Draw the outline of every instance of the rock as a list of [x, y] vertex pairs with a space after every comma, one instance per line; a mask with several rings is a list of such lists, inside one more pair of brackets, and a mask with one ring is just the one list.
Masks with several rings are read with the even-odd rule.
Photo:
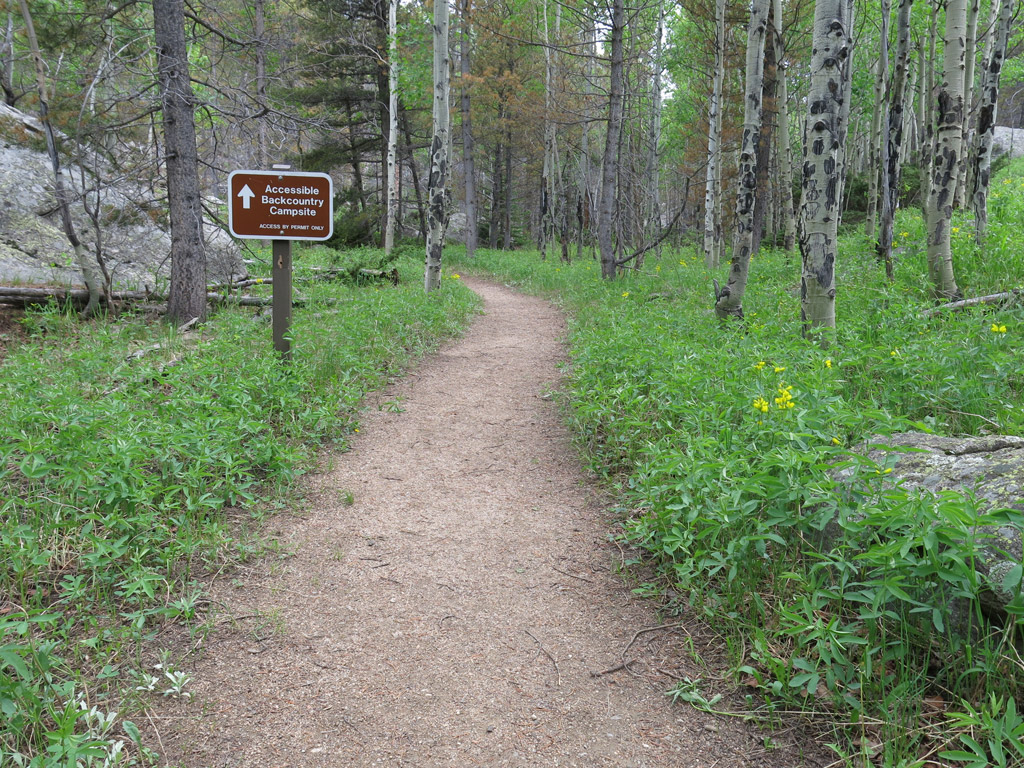
[[[51, 165], [44, 146], [42, 127], [36, 118], [0, 103], [0, 239], [0, 282], [41, 283], [76, 286], [83, 282], [57, 211]], [[170, 240], [165, 204], [143, 180], [123, 177], [110, 171], [101, 160], [92, 160], [89, 168], [62, 158], [62, 178], [71, 195], [71, 212], [77, 234], [90, 252], [101, 252], [115, 289], [157, 288], [168, 284]], [[248, 274], [238, 246], [228, 233], [210, 221], [204, 221], [204, 237], [207, 245], [208, 281], [219, 282]], [[90, 207], [99, 211], [99, 231], [85, 209], [82, 189], [99, 189], [99, 198], [89, 197]]]
[[1008, 154], [1011, 158], [1015, 158], [1024, 156], [1024, 128], [1011, 128], [1003, 126], [996, 126], [993, 142], [993, 155]]
[[[922, 491], [934, 495], [950, 491], [974, 495], [981, 513], [997, 508], [1008, 508], [1024, 512], [1024, 438], [1014, 436], [950, 437], [911, 432], [873, 439], [867, 457], [880, 466], [893, 468], [883, 481], [890, 487], [897, 486], [908, 492]], [[1022, 530], [1014, 525], [1003, 525], [995, 531], [995, 537], [984, 541], [977, 550], [974, 566], [986, 587], [979, 596], [983, 608], [989, 615], [1000, 616], [1015, 594], [1003, 590], [1003, 578], [1022, 561]], [[849, 482], [855, 469], [845, 468], [832, 473], [837, 480]], [[835, 539], [839, 531], [836, 527], [830, 532], [826, 528], [826, 539]]]

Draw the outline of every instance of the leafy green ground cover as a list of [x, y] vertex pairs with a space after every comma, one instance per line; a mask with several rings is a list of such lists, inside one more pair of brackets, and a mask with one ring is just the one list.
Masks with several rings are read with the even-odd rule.
[[[137, 707], [131, 696], [187, 695], [185, 678], [166, 658], [161, 670], [142, 669], [138, 650], [169, 621], [181, 623], [196, 633], [205, 631], [199, 577], [274, 546], [255, 536], [261, 518], [314, 461], [317, 448], [329, 442], [341, 446], [357, 424], [359, 400], [443, 338], [460, 332], [477, 305], [476, 297], [454, 280], [430, 297], [423, 295], [420, 260], [399, 261], [400, 287], [301, 282], [296, 287], [311, 303], [294, 314], [292, 366], [279, 365], [270, 346], [270, 323], [254, 321], [252, 309], [222, 309], [187, 343], [161, 324], [125, 317], [84, 324], [56, 307], [28, 314], [29, 341], [0, 363], [0, 651], [0, 766], [114, 766], [147, 761], [136, 743], [138, 732], [124, 714]], [[322, 248], [297, 251], [296, 276], [300, 281], [311, 266], [336, 266], [335, 253]], [[160, 342], [164, 348], [133, 360], [128, 353]]]
[[[1024, 694], [1024, 665], [1019, 654], [1024, 603], [1020, 596], [1021, 568], [1011, 571], [1006, 586], [1017, 591], [1008, 624], [992, 625], [978, 611], [979, 578], [972, 567], [974, 547], [998, 525], [1022, 525], [1021, 515], [1004, 510], [980, 514], [970, 499], [944, 497], [939, 502], [879, 487], [887, 468], [870, 465], [853, 450], [871, 436], [910, 429], [947, 434], [1024, 434], [1023, 304], [928, 316], [924, 224], [918, 211], [903, 211], [897, 223], [897, 280], [889, 286], [866, 238], [854, 233], [842, 238], [838, 273], [839, 325], [827, 348], [801, 336], [798, 320], [799, 257], [764, 250], [751, 267], [746, 323], [720, 323], [713, 315], [711, 277], [695, 247], [664, 253], [619, 281], [604, 283], [592, 258], [568, 264], [526, 253], [479, 252], [472, 264], [458, 263], [560, 301], [571, 314], [571, 359], [565, 396], [568, 417], [593, 469], [613, 482], [622, 496], [623, 538], [643, 549], [659, 565], [660, 579], [637, 590], [662, 596], [669, 611], [692, 609], [713, 619], [731, 649], [733, 680], [745, 682], [747, 710], [772, 724], [774, 712], [796, 710], [835, 727], [834, 749], [851, 765], [916, 766], [935, 754], [954, 765], [1011, 765], [1024, 763], [1024, 723], [1014, 705]], [[978, 250], [967, 218], [953, 230], [958, 279], [968, 296], [1021, 287], [1024, 271], [1024, 164], [1018, 163], [996, 178], [992, 202], [994, 224], [988, 246]], [[827, 472], [836, 463], [860, 467], [855, 493], [843, 493]], [[966, 641], [951, 631], [953, 609], [964, 605], [978, 627]], [[706, 706], [715, 699], [690, 680], [673, 692], [677, 698]], [[836, 543], [823, 547], [821, 531], [833, 517], [842, 521]]]

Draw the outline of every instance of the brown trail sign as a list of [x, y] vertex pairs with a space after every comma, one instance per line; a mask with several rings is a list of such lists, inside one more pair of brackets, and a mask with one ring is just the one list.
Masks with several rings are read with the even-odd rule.
[[292, 172], [284, 167], [274, 171], [240, 170], [230, 173], [228, 181], [229, 213], [229, 232], [239, 238], [272, 240], [273, 278], [272, 324], [274, 346], [286, 362], [291, 360], [291, 341], [289, 337], [292, 295], [292, 273], [291, 240], [321, 241], [329, 239], [333, 232], [333, 183], [329, 174]]
[[229, 201], [229, 231], [234, 237], [252, 239], [327, 240], [333, 235], [333, 181], [327, 174], [277, 171], [237, 170], [229, 175], [228, 191]]

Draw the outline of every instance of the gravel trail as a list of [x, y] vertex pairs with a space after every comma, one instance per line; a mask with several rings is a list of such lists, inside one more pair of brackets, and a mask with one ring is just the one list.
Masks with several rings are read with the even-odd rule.
[[487, 282], [464, 279], [485, 301], [485, 311], [463, 337], [424, 361], [363, 414], [351, 451], [328, 457], [325, 471], [309, 479], [301, 506], [270, 523], [284, 550], [252, 570], [223, 576], [212, 585], [213, 599], [223, 607], [218, 628], [187, 661], [192, 701], [157, 701], [151, 715], [166, 764], [186, 766], [633, 766], [789, 766], [822, 764], [800, 752], [793, 734], [770, 734], [780, 746], [767, 751], [764, 733], [735, 719], [706, 715], [663, 695], [676, 676], [701, 676], [686, 654], [687, 626], [660, 629], [652, 605], [633, 595], [615, 570], [622, 554], [608, 539], [607, 500], [583, 472], [549, 391], [558, 385], [565, 322], [553, 305]]

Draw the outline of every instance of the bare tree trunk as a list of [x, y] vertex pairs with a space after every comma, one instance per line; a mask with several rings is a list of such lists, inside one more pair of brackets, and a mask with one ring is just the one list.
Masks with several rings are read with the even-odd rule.
[[[662, 39], [664, 35], [664, 2], [658, 1], [658, 18], [655, 35], [655, 46], [651, 90], [651, 116], [648, 136], [647, 161], [644, 176], [647, 185], [644, 230], [644, 238], [649, 242], [656, 241], [660, 242], [661, 226], [661, 210], [659, 168], [659, 146], [661, 138], [662, 110], [662, 101], [661, 97], [663, 62], [662, 47]], [[642, 267], [645, 255], [641, 254], [635, 261], [636, 268]]]
[[943, 81], [937, 96], [937, 128], [930, 189], [926, 216], [928, 233], [927, 256], [929, 273], [935, 298], [954, 301], [961, 296], [955, 279], [951, 248], [951, 223], [958, 166], [963, 160], [962, 124], [964, 113], [964, 66], [966, 26], [966, 0], [948, 0], [946, 11]]
[[927, 206], [931, 191], [932, 167], [934, 160], [934, 151], [936, 116], [934, 110], [935, 76], [935, 64], [938, 32], [939, 0], [930, 0], [930, 23], [928, 36], [927, 63], [922, 74], [923, 89], [923, 117], [921, 133], [921, 149], [919, 166], [921, 176], [920, 191], [923, 209]]
[[[882, 211], [879, 238], [875, 250], [885, 265], [887, 279], [891, 282], [894, 278], [892, 258], [894, 216], [899, 204], [899, 192], [903, 150], [904, 108], [910, 45], [910, 24], [912, 0], [899, 0], [897, 16], [897, 41], [892, 88], [888, 98], [889, 108], [884, 138], [882, 164], [883, 179], [882, 190]], [[889, 0], [883, 0], [884, 18], [888, 20]]]
[[388, 0], [388, 37], [389, 105], [388, 112], [389, 118], [387, 160], [387, 204], [385, 224], [384, 251], [389, 255], [393, 251], [399, 203], [400, 166], [397, 161], [398, 135], [398, 60], [397, 37], [397, 14], [398, 0]]
[[553, 234], [555, 156], [556, 130], [553, 115], [554, 71], [553, 52], [550, 40], [548, 2], [544, 0], [542, 7], [543, 21], [542, 25], [545, 66], [543, 137], [543, 160], [541, 182], [541, 191], [538, 244], [542, 259], [546, 259], [548, 246]]
[[846, 133], [841, 123], [843, 114], [842, 103], [847, 97], [848, 74], [843, 71], [850, 65], [850, 55], [852, 18], [845, 0], [817, 0], [812, 44], [811, 81], [808, 96], [808, 113], [804, 143], [804, 163], [800, 247], [802, 259], [801, 294], [801, 317], [805, 331], [820, 327], [835, 327], [835, 272], [842, 145], [841, 139]]
[[460, 107], [462, 124], [461, 129], [463, 149], [463, 168], [464, 174], [465, 208], [467, 220], [466, 243], [466, 256], [473, 259], [478, 242], [478, 205], [476, 185], [474, 156], [474, 140], [471, 119], [471, 101], [469, 84], [470, 70], [470, 0], [461, 0], [461, 19], [462, 23], [460, 43]]
[[602, 168], [602, 187], [600, 204], [598, 237], [601, 260], [602, 278], [615, 279], [617, 271], [616, 255], [613, 249], [612, 232], [617, 209], [615, 195], [616, 179], [618, 174], [619, 148], [622, 119], [623, 87], [623, 32], [625, 21], [624, 0], [613, 0], [611, 23], [611, 43], [609, 109], [606, 138]]
[[171, 228], [171, 275], [167, 316], [169, 320], [180, 324], [197, 317], [201, 320], [206, 317], [206, 266], [201, 199], [198, 178], [198, 162], [194, 118], [195, 99], [192, 91], [188, 67], [188, 50], [184, 33], [184, 0], [153, 0], [154, 25], [159, 83], [162, 101], [167, 173], [168, 204]]
[[71, 216], [68, 192], [64, 182], [59, 153], [49, 113], [49, 101], [46, 83], [45, 67], [39, 48], [32, 16], [25, 0], [19, 0], [20, 9], [26, 28], [26, 33], [36, 73], [39, 105], [39, 118], [44, 130], [47, 150], [54, 176], [54, 192], [65, 235], [75, 254], [76, 259], [89, 295], [88, 303], [81, 312], [81, 317], [92, 317], [99, 309], [99, 305], [102, 281], [98, 273], [97, 264], [91, 259], [87, 250], [79, 238]]
[[[874, 237], [877, 219], [879, 190], [879, 174], [881, 163], [883, 136], [883, 113], [887, 112], [885, 102], [888, 72], [888, 61], [887, 57], [888, 41], [887, 36], [880, 34], [880, 48], [886, 51], [885, 57], [880, 53], [874, 67], [873, 109], [868, 140], [868, 191], [865, 227], [865, 235], [869, 238]], [[885, 4], [882, 14], [886, 19], [885, 23], [887, 27], [888, 0], [880, 0]]]
[[721, 259], [721, 200], [719, 195], [721, 178], [721, 135], [722, 127], [721, 106], [724, 77], [725, 19], [725, 0], [716, 0], [715, 26], [716, 30], [715, 47], [715, 64], [712, 95], [709, 107], [708, 149], [707, 155], [704, 222], [704, 246], [705, 262], [708, 269], [717, 269]]
[[512, 205], [513, 183], [512, 153], [513, 143], [513, 129], [511, 121], [507, 120], [505, 137], [504, 172], [505, 179], [504, 184], [503, 215], [503, 250], [512, 250]]
[[427, 229], [425, 206], [423, 201], [418, 168], [415, 156], [407, 117], [400, 105], [399, 109], [401, 125], [405, 139], [405, 146], [406, 158], [410, 168], [416, 201], [419, 226], [419, 237], [426, 237]]
[[968, 0], [967, 21], [964, 80], [964, 111], [962, 131], [963, 161], [958, 165], [954, 209], [960, 209], [965, 207], [967, 195], [967, 178], [970, 165], [970, 149], [973, 143], [974, 90], [978, 19], [980, 8], [980, 0]]
[[756, 144], [756, 191], [752, 222], [751, 257], [757, 256], [764, 235], [765, 223], [772, 196], [772, 185], [770, 176], [771, 164], [771, 150], [778, 120], [778, 63], [774, 41], [774, 2], [770, 2], [768, 12], [768, 25], [766, 29], [766, 43], [764, 47], [764, 58], [761, 119]]
[[443, 243], [446, 223], [446, 187], [448, 176], [449, 126], [449, 60], [448, 45], [449, 37], [448, 0], [440, 0], [434, 3], [433, 44], [434, 57], [433, 64], [433, 133], [431, 145], [431, 163], [428, 184], [428, 225], [424, 284], [427, 293], [437, 289], [440, 285]]
[[[258, 107], [261, 111], [267, 109], [266, 43], [265, 36], [265, 0], [254, 0], [253, 6], [254, 20], [254, 39], [256, 62], [256, 86]], [[268, 154], [267, 122], [265, 115], [261, 115], [257, 118], [256, 167], [263, 169], [269, 165]]]
[[746, 67], [744, 124], [740, 152], [738, 188], [736, 207], [736, 233], [728, 283], [716, 297], [715, 311], [719, 318], [734, 317], [743, 318], [742, 300], [745, 292], [753, 243], [754, 209], [757, 188], [756, 171], [756, 148], [761, 126], [761, 114], [765, 40], [768, 23], [769, 0], [751, 0], [746, 54]]
[[981, 86], [981, 102], [978, 115], [976, 165], [972, 203], [974, 210], [976, 226], [976, 243], [983, 246], [988, 227], [987, 202], [991, 170], [992, 146], [997, 115], [1000, 75], [1007, 47], [1013, 10], [1013, 0], [993, 0], [994, 4], [999, 1], [999, 14], [997, 23], [984, 59]]
[[[502, 174], [503, 170], [502, 159], [502, 145], [500, 137], [496, 145], [493, 161], [491, 195], [491, 205], [489, 227], [489, 237], [488, 246], [493, 249], [497, 247], [499, 231], [501, 227], [502, 193]], [[498, 122], [502, 120], [502, 112], [499, 104]]]
[[792, 182], [793, 161], [788, 108], [788, 93], [786, 71], [784, 64], [785, 49], [782, 33], [783, 23], [781, 0], [773, 0], [774, 22], [773, 38], [778, 66], [779, 92], [778, 129], [778, 161], [780, 172], [778, 181], [781, 191], [780, 202], [784, 233], [783, 249], [789, 254], [795, 248], [796, 228]]

